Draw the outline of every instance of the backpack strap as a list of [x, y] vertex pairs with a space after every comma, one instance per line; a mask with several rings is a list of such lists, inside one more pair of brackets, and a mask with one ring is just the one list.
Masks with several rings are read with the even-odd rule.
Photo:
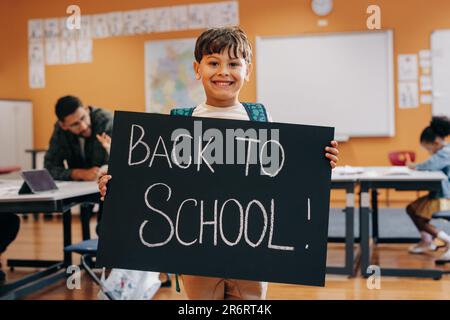
[[170, 115], [172, 116], [176, 115], [177, 116], [184, 116], [191, 117], [195, 109], [195, 107], [193, 108], [175, 108], [170, 111]]
[[262, 122], [268, 122], [268, 116], [265, 108], [263, 104], [257, 103], [242, 103], [251, 121]]

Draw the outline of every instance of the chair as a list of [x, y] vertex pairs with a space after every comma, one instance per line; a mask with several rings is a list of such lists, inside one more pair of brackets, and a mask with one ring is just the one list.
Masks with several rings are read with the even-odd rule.
[[94, 272], [93, 269], [94, 265], [92, 259], [96, 256], [98, 245], [98, 239], [90, 239], [65, 247], [63, 251], [70, 253], [76, 253], [81, 255], [81, 266], [85, 269], [88, 274], [100, 288], [101, 290], [109, 300], [116, 300], [111, 292], [109, 292], [102, 282]]
[[[98, 248], [98, 239], [90, 239], [65, 247], [63, 251], [70, 253], [76, 253], [81, 255], [81, 266], [85, 269], [88, 274], [93, 280], [100, 288], [101, 290], [109, 300], [116, 300], [112, 292], [111, 292], [105, 287], [103, 283], [93, 271], [94, 263], [92, 259], [96, 256]], [[169, 274], [167, 274], [167, 280], [161, 284], [161, 287], [171, 287], [171, 282]]]
[[388, 154], [388, 155], [391, 165], [396, 166], [404, 166], [406, 163], [408, 154], [411, 161], [414, 162], [416, 158], [416, 155], [414, 151], [393, 151]]

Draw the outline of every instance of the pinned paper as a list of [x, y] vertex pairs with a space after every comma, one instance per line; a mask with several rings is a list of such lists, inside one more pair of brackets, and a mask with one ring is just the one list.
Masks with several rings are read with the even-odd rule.
[[418, 86], [417, 82], [402, 82], [398, 83], [398, 89], [399, 107], [402, 108], [417, 108], [419, 104], [418, 90]]
[[123, 17], [122, 12], [112, 12], [108, 14], [107, 15], [109, 32], [110, 36], [119, 36], [123, 34]]
[[92, 37], [98, 39], [110, 37], [108, 25], [107, 14], [97, 14], [92, 16], [92, 26], [91, 24]]
[[188, 6], [176, 6], [171, 8], [170, 23], [170, 27], [172, 31], [183, 30], [187, 30], [189, 27], [189, 23]]
[[431, 105], [433, 100], [433, 96], [430, 94], [422, 94], [420, 98], [420, 99], [421, 104], [427, 105]]
[[92, 62], [92, 53], [93, 43], [92, 39], [81, 39], [77, 41], [77, 62], [80, 63], [88, 63]]
[[189, 28], [192, 29], [201, 29], [206, 27], [207, 25], [207, 7], [204, 6], [206, 5], [191, 5], [188, 7], [189, 23]]
[[44, 44], [42, 40], [35, 40], [33, 41], [29, 41], [29, 47], [28, 45], [29, 55], [29, 84], [30, 88], [45, 88], [45, 82], [44, 49]]
[[427, 75], [422, 75], [420, 78], [420, 83], [421, 91], [432, 91], [432, 81], [431, 76]]
[[54, 65], [59, 64], [61, 63], [60, 42], [59, 40], [55, 39], [47, 39], [45, 43], [45, 50], [46, 64], [49, 65]]
[[145, 10], [140, 10], [140, 15], [141, 15], [140, 19], [144, 30], [145, 30], [145, 33], [151, 33], [156, 32], [157, 28], [156, 27], [154, 15], [156, 10], [152, 9], [143, 9]]
[[60, 36], [60, 19], [58, 18], [53, 18], [51, 19], [45, 19], [44, 22], [44, 33], [45, 39], [58, 39]]
[[216, 3], [205, 5], [210, 8], [207, 11], [207, 27], [211, 28], [213, 27], [234, 26], [239, 24], [238, 17], [238, 6], [237, 2], [225, 2], [223, 3]]
[[79, 35], [79, 39], [91, 39], [92, 37], [92, 17], [89, 15], [82, 15], [81, 17]]
[[416, 80], [418, 79], [418, 64], [417, 55], [413, 54], [403, 54], [398, 56], [398, 75], [399, 81], [403, 81]]
[[28, 23], [28, 37], [30, 41], [37, 40], [42, 40], [44, 36], [44, 31], [43, 20], [41, 19], [35, 19], [33, 20], [29, 20]]
[[123, 33], [124, 35], [128, 35], [143, 34], [145, 31], [145, 27], [141, 21], [141, 14], [139, 10], [134, 10], [136, 11], [128, 11], [123, 13]]
[[171, 31], [170, 15], [171, 13], [170, 7], [164, 7], [155, 9], [154, 8], [153, 15], [155, 23], [155, 32], [166, 32]]
[[73, 64], [77, 62], [77, 44], [76, 40], [72, 40], [68, 39], [70, 40], [61, 40], [61, 63], [64, 64]]

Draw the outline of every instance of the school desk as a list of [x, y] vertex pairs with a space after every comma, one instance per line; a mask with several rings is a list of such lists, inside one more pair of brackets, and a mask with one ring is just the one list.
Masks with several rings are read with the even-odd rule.
[[[63, 215], [63, 248], [71, 244], [71, 210], [74, 206], [87, 203], [97, 203], [99, 199], [98, 187], [96, 182], [57, 182], [58, 190], [51, 192], [45, 192], [37, 194], [22, 195], [18, 195], [18, 191], [22, 182], [17, 180], [0, 180], [0, 214], [5, 213], [28, 213], [32, 212], [59, 213]], [[0, 299], [16, 299], [39, 290], [56, 282], [62, 279], [66, 276], [66, 267], [72, 264], [71, 254], [62, 252], [64, 259], [60, 261], [25, 260], [16, 261], [15, 266], [32, 266], [46, 269], [20, 279], [11, 283], [7, 283], [0, 287]]]

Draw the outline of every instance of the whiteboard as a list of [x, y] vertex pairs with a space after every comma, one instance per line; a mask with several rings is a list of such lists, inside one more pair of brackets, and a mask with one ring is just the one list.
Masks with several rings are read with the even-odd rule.
[[32, 101], [7, 100], [0, 100], [0, 166], [20, 166], [24, 170], [31, 169], [31, 156], [24, 150], [33, 148], [33, 126]]
[[432, 76], [433, 92], [432, 111], [433, 115], [445, 115], [450, 117], [450, 30], [437, 30], [432, 33], [431, 38], [432, 62]]
[[336, 127], [336, 137], [356, 137], [393, 136], [395, 132], [394, 115], [395, 111], [393, 58], [393, 32], [366, 32], [306, 35], [287, 37], [257, 37], [256, 55], [257, 71], [257, 100], [266, 106], [274, 121], [292, 123], [331, 126]]

